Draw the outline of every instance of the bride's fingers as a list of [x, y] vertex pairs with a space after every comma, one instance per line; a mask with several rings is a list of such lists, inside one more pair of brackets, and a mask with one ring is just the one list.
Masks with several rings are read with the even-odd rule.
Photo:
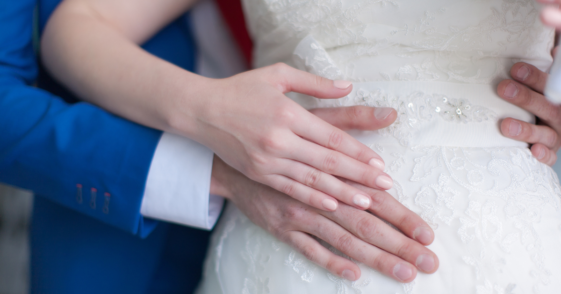
[[330, 211], [336, 210], [338, 206], [338, 202], [334, 198], [323, 193], [284, 176], [278, 175], [269, 175], [265, 176], [265, 184], [297, 200], [304, 203], [321, 210]]
[[273, 84], [280, 86], [283, 93], [294, 92], [300, 93], [320, 98], [341, 98], [350, 93], [352, 89], [352, 83], [348, 81], [338, 80], [336, 81], [328, 79], [303, 71], [294, 68], [282, 63], [278, 63], [268, 68], [273, 71], [272, 74]]
[[363, 241], [373, 245], [402, 259], [414, 265], [420, 270], [426, 273], [434, 273], [438, 267], [438, 259], [435, 254], [424, 246], [414, 241], [391, 227], [377, 217], [366, 212], [358, 211], [342, 204], [337, 211], [323, 214], [335, 222], [339, 224]]
[[541, 162], [550, 166], [554, 165], [557, 159], [557, 157], [556, 153], [542, 144], [537, 143], [539, 144], [534, 144], [531, 148], [532, 155]]
[[[415, 266], [393, 254], [387, 252], [363, 241], [357, 237], [330, 220], [320, 215], [314, 215], [310, 220], [303, 223], [303, 230], [323, 240], [351, 258], [401, 282], [410, 282], [416, 277], [416, 270]], [[415, 247], [402, 248], [405, 250], [416, 251]], [[391, 239], [392, 235], [386, 235], [383, 239]], [[369, 213], [355, 210], [356, 213], [367, 214]], [[403, 253], [406, 255], [411, 253]]]
[[326, 108], [311, 109], [310, 112], [332, 125], [342, 130], [378, 130], [388, 126], [394, 122], [397, 116], [397, 113], [394, 108], [382, 107], [352, 106], [350, 107]]
[[326, 269], [335, 275], [351, 281], [355, 281], [360, 277], [361, 272], [358, 266], [351, 261], [335, 254], [327, 249], [318, 242], [308, 235], [304, 233], [296, 231], [290, 231], [284, 237], [284, 241], [290, 245], [303, 255], [309, 260]]
[[539, 143], [550, 149], [558, 146], [558, 133], [548, 126], [531, 124], [529, 123], [511, 118], [505, 118], [500, 125], [501, 133], [505, 136], [516, 140], [534, 144]]
[[360, 190], [345, 183], [339, 179], [329, 174], [322, 172], [317, 169], [301, 163], [290, 160], [284, 160], [280, 161], [276, 161], [275, 165], [278, 173], [287, 176], [292, 179], [320, 191], [337, 199], [338, 200], [362, 210], [369, 208], [371, 205], [371, 201], [370, 197]]
[[[369, 188], [356, 183], [349, 183], [365, 193], [371, 198], [371, 205], [368, 210], [375, 214], [375, 215], [393, 225], [406, 235], [424, 245], [430, 245], [434, 239], [434, 232], [430, 227], [421, 217], [404, 206], [392, 196], [386, 192]], [[354, 230], [359, 234], [358, 236], [362, 238], [364, 234], [363, 234], [362, 230]], [[365, 224], [357, 224], [355, 227], [364, 228]]]
[[293, 150], [287, 157], [314, 167], [324, 172], [332, 175], [339, 176], [352, 181], [357, 182], [372, 188], [385, 190], [390, 189], [393, 185], [393, 181], [388, 175], [383, 172], [383, 164], [379, 162], [375, 164], [367, 164], [348, 157], [336, 151], [325, 148], [304, 140], [299, 140], [293, 144]]
[[303, 112], [296, 114], [300, 116], [300, 120], [296, 123], [291, 125], [291, 129], [296, 135], [332, 150], [338, 151], [348, 157], [355, 159], [364, 163], [370, 163], [383, 170], [383, 161], [378, 154], [345, 132], [324, 121], [307, 111], [301, 111]]

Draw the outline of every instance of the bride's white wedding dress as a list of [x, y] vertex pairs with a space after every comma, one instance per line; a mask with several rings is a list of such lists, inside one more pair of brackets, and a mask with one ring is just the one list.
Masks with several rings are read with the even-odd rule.
[[295, 95], [291, 97], [307, 108], [361, 105], [394, 107], [400, 115], [391, 127], [375, 132], [356, 132], [352, 134], [380, 154], [386, 162], [386, 172], [394, 178], [395, 186], [389, 192], [406, 206], [423, 217], [435, 229], [436, 239], [430, 247], [440, 258], [440, 269], [433, 275], [419, 273], [414, 282], [402, 285], [363, 265], [361, 278], [354, 283], [329, 274], [251, 222], [231, 204], [214, 233], [200, 293], [272, 293], [337, 293], [389, 293], [445, 294], [482, 293], [561, 293], [561, 229], [560, 188], [555, 172], [532, 157], [526, 145], [503, 137], [498, 130], [498, 121], [506, 116], [532, 122], [533, 115], [500, 99], [495, 92], [497, 82], [508, 77], [508, 70], [516, 61], [526, 61], [545, 71], [550, 66], [554, 32], [539, 23], [539, 6], [532, 0], [244, 0], [246, 16], [255, 44], [256, 67], [283, 62], [303, 70], [333, 79], [346, 79], [354, 82], [353, 92], [347, 97], [335, 101]]

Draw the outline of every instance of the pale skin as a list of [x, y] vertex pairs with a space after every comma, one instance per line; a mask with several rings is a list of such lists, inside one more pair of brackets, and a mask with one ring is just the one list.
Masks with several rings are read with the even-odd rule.
[[[138, 123], [195, 139], [213, 150], [216, 158], [212, 173], [211, 192], [229, 198], [256, 223], [305, 254], [310, 259], [336, 275], [352, 280], [360, 278], [360, 271], [356, 264], [324, 249], [310, 235], [319, 237], [343, 252], [399, 281], [408, 282], [413, 280], [418, 270], [432, 274], [438, 267], [438, 258], [425, 247], [433, 241], [434, 233], [420, 217], [404, 207], [383, 190], [390, 188], [393, 182], [383, 171], [384, 163], [376, 153], [347, 134], [339, 128], [377, 129], [391, 124], [397, 115], [394, 109], [358, 107], [307, 111], [283, 94], [292, 91], [311, 95], [320, 98], [338, 98], [347, 95], [353, 86], [345, 81], [331, 81], [279, 64], [244, 73], [222, 80], [208, 79], [189, 72], [149, 54], [138, 46], [189, 8], [192, 2], [181, 0], [144, 1], [132, 0], [67, 0], [62, 3], [52, 15], [43, 34], [41, 49], [44, 63], [55, 77], [83, 99]], [[380, 220], [386, 220], [402, 232], [397, 231]]]
[[[432, 274], [438, 267], [438, 258], [424, 246], [433, 242], [434, 233], [422, 219], [404, 207], [383, 190], [391, 187], [391, 179], [382, 171], [384, 164], [378, 155], [346, 134], [342, 129], [376, 129], [389, 125], [396, 117], [395, 110], [358, 107], [343, 109], [320, 109], [309, 112], [282, 95], [292, 90], [321, 98], [339, 98], [349, 93], [353, 87], [348, 82], [323, 79], [279, 64], [220, 80], [207, 79], [185, 71], [146, 52], [138, 46], [190, 7], [193, 1], [175, 0], [150, 1], [114, 0], [66, 0], [51, 17], [44, 33], [41, 48], [44, 61], [52, 74], [83, 99], [138, 123], [192, 138], [206, 145], [216, 153], [211, 184], [212, 192], [230, 199], [254, 222], [303, 253], [310, 259], [336, 275], [352, 280], [360, 278], [360, 270], [355, 264], [332, 253], [321, 246], [310, 235], [323, 239], [346, 254], [399, 281], [408, 282], [413, 280], [418, 270]], [[397, 227], [400, 233], [380, 220], [385, 220]]]
[[[433, 273], [438, 266], [438, 258], [429, 250], [418, 243], [427, 244], [432, 241], [432, 235], [424, 233], [420, 226], [424, 222], [384, 191], [372, 189], [356, 183], [350, 183], [373, 199], [367, 213], [342, 203], [335, 212], [328, 212], [308, 206], [266, 186], [252, 181], [215, 156], [212, 178], [212, 191], [229, 199], [256, 224], [267, 230], [277, 238], [289, 244], [315, 263], [344, 278], [354, 281], [360, 277], [360, 270], [356, 264], [347, 259], [334, 254], [318, 243], [312, 236], [322, 239], [347, 255], [399, 281], [409, 282], [417, 275], [417, 269], [427, 273]], [[352, 108], [330, 109], [317, 109], [313, 111], [317, 116], [342, 129], [374, 130], [389, 125], [392, 121], [378, 122], [373, 114], [373, 108], [357, 106]], [[397, 227], [401, 232], [394, 230], [381, 220], [387, 221]], [[350, 110], [353, 115], [345, 114]]]
[[[339, 98], [349, 94], [353, 87], [349, 82], [327, 80], [282, 64], [278, 64], [240, 74], [226, 79], [210, 79], [191, 73], [149, 54], [138, 46], [189, 8], [193, 1], [177, 0], [147, 1], [125, 0], [67, 0], [60, 5], [49, 20], [42, 39], [42, 53], [45, 64], [52, 74], [83, 99], [138, 123], [191, 138], [210, 148], [227, 163], [253, 180], [270, 186], [311, 206], [330, 211], [335, 210], [339, 201], [361, 209], [369, 207], [370, 199], [359, 190], [337, 178], [342, 177], [373, 188], [388, 190], [394, 182], [383, 171], [384, 163], [379, 155], [344, 132], [319, 119], [285, 96], [286, 92], [299, 92], [321, 98]], [[392, 109], [380, 109], [378, 113], [382, 118], [396, 115]]]

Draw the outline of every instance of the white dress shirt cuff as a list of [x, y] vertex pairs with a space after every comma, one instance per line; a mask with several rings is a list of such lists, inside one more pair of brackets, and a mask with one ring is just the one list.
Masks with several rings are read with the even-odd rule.
[[206, 147], [190, 139], [168, 133], [163, 133], [155, 152], [148, 174], [144, 195], [141, 206], [141, 214], [145, 217], [166, 221], [207, 230], [212, 229], [216, 222], [222, 209], [224, 201], [222, 197], [209, 194], [213, 157], [213, 152]]

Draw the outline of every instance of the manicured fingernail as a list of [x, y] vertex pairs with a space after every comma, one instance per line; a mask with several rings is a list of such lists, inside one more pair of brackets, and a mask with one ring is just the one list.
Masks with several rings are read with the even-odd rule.
[[432, 241], [433, 237], [431, 232], [432, 231], [425, 227], [419, 227], [414, 230], [413, 235], [413, 239], [423, 244], [430, 244]]
[[539, 160], [543, 158], [544, 158], [545, 154], [545, 150], [542, 148], [538, 148], [538, 151], [536, 155], [536, 158]]
[[425, 272], [431, 272], [434, 268], [435, 264], [434, 259], [432, 256], [426, 255], [419, 255], [416, 261], [416, 267], [422, 271]]
[[370, 165], [381, 170], [384, 170], [385, 166], [384, 162], [381, 160], [376, 158], [372, 158], [369, 162], [369, 166]]
[[514, 98], [518, 93], [518, 87], [512, 82], [511, 82], [505, 87], [504, 94], [506, 97], [507, 98]]
[[530, 71], [528, 67], [524, 65], [517, 70], [516, 75], [516, 76], [519, 80], [524, 81], [528, 76], [529, 75]]
[[334, 80], [333, 83], [334, 87], [341, 89], [345, 89], [349, 88], [352, 84], [352, 82], [343, 80]]
[[374, 111], [374, 115], [376, 119], [381, 121], [386, 119], [391, 113], [393, 109], [394, 108], [381, 107], [377, 107]]
[[358, 206], [365, 209], [369, 207], [370, 207], [370, 203], [371, 201], [369, 197], [359, 194], [358, 194], [353, 197], [353, 203]]
[[509, 135], [514, 137], [520, 135], [521, 131], [521, 125], [518, 121], [514, 120], [511, 120], [509, 127]]
[[333, 211], [337, 209], [337, 202], [335, 200], [329, 199], [324, 199], [322, 202], [323, 207], [328, 210]]
[[413, 272], [409, 267], [403, 264], [398, 264], [394, 266], [393, 273], [395, 277], [402, 281], [406, 281], [407, 280], [412, 276]]
[[385, 175], [380, 175], [376, 180], [375, 182], [377, 186], [383, 189], [387, 190], [392, 188], [393, 184], [393, 180], [389, 177]]
[[356, 276], [353, 271], [346, 269], [342, 272], [342, 277], [350, 281], [354, 281], [356, 280]]

